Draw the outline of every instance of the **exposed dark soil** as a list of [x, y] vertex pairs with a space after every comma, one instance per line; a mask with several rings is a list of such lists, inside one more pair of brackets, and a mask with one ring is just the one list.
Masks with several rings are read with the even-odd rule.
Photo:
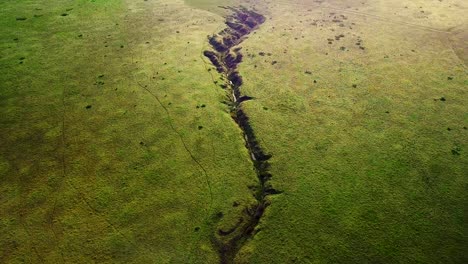
[[[245, 146], [249, 152], [252, 162], [258, 178], [258, 185], [251, 188], [254, 194], [256, 200], [256, 204], [245, 207], [238, 221], [233, 227], [226, 230], [219, 229], [213, 235], [212, 241], [220, 256], [220, 263], [232, 263], [239, 251], [246, 242], [255, 235], [256, 227], [261, 219], [266, 208], [269, 204], [266, 198], [269, 195], [281, 193], [269, 184], [269, 180], [272, 176], [269, 172], [269, 165], [268, 161], [272, 156], [266, 153], [260, 145], [256, 137], [255, 132], [250, 123], [249, 118], [242, 108], [242, 103], [255, 98], [242, 94], [241, 87], [243, 83], [242, 77], [237, 70], [238, 65], [242, 62], [243, 57], [241, 50], [238, 46], [248, 35], [259, 27], [265, 20], [264, 16], [253, 11], [242, 7], [235, 8], [231, 7], [223, 7], [233, 12], [226, 19], [225, 23], [227, 27], [218, 33], [208, 38], [208, 40], [213, 49], [204, 51], [204, 55], [209, 59], [216, 69], [222, 76], [225, 83], [218, 85], [226, 91], [227, 103], [229, 105], [231, 116], [244, 134]], [[265, 55], [261, 51], [259, 56]]]

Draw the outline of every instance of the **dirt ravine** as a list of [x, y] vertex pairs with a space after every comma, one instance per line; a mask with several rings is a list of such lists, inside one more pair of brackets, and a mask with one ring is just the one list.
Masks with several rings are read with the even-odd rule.
[[225, 23], [227, 27], [218, 33], [208, 38], [212, 50], [208, 50], [204, 51], [204, 56], [208, 58], [221, 76], [223, 83], [218, 85], [225, 90], [227, 99], [226, 102], [229, 107], [231, 116], [242, 131], [245, 143], [258, 178], [258, 184], [252, 190], [257, 203], [252, 206], [244, 208], [235, 226], [227, 230], [217, 229], [213, 235], [212, 242], [219, 254], [221, 264], [233, 263], [236, 256], [245, 243], [255, 235], [257, 225], [262, 217], [266, 208], [269, 204], [266, 196], [280, 193], [281, 192], [273, 188], [269, 182], [272, 176], [269, 172], [269, 165], [268, 160], [272, 157], [264, 151], [257, 140], [256, 135], [249, 121], [249, 118], [242, 107], [242, 103], [254, 98], [242, 93], [241, 88], [243, 81], [242, 77], [237, 69], [243, 58], [241, 51], [240, 43], [252, 32], [265, 22], [265, 16], [243, 7], [222, 7], [228, 10], [231, 14], [226, 17]]

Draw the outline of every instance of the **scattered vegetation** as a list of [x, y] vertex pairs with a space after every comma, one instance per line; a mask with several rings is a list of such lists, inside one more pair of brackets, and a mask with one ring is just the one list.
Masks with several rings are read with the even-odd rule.
[[[308, 1], [163, 0], [139, 1], [55, 0], [51, 1], [1, 1], [0, 10], [0, 263], [218, 263], [222, 262], [245, 263], [467, 263], [467, 203], [467, 72], [464, 33], [467, 25], [462, 1], [395, 1], [391, 4], [344, 1]], [[265, 18], [261, 26], [227, 19], [239, 4]], [[251, 33], [240, 41], [231, 34], [215, 34], [224, 28]]]

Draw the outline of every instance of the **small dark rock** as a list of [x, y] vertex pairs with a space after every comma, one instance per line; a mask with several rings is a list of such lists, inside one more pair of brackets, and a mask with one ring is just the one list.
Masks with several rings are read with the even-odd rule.
[[84, 108], [89, 109], [93, 106], [89, 105], [88, 105]]
[[68, 13], [62, 13], [61, 16], [66, 17], [64, 16], [68, 16]]

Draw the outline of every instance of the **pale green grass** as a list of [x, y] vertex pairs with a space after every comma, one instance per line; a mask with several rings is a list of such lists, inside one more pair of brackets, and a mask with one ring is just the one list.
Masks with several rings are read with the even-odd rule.
[[[235, 223], [241, 210], [254, 200], [248, 186], [257, 183], [240, 133], [221, 101], [225, 94], [213, 82], [217, 77], [202, 60], [201, 52], [208, 48], [206, 36], [224, 28], [222, 13], [216, 6], [241, 3], [248, 6], [253, 3], [233, 1], [117, 1], [3, 1], [0, 5], [0, 218], [0, 263], [218, 263], [218, 257], [209, 241], [218, 226], [228, 227]], [[358, 1], [328, 1], [321, 4], [311, 1], [279, 1], [254, 4], [267, 18], [267, 22], [242, 45], [245, 60], [239, 68], [244, 80], [243, 92], [258, 99], [244, 103], [263, 148], [272, 154], [272, 185], [285, 193], [270, 198], [272, 202], [260, 224], [258, 233], [241, 252], [236, 261], [245, 263], [465, 263], [467, 239], [467, 148], [468, 104], [466, 67], [457, 55], [464, 40], [458, 30], [455, 53], [449, 40], [453, 35], [443, 32], [467, 22], [462, 15], [466, 7], [462, 0], [440, 1], [377, 1], [362, 4]], [[332, 21], [332, 12], [347, 17], [344, 28]], [[326, 40], [342, 33], [346, 36], [330, 45]], [[360, 50], [356, 44], [359, 35], [366, 50]], [[259, 56], [260, 50], [272, 56]]]
[[[256, 181], [239, 131], [220, 102], [223, 94], [214, 85], [200, 56], [208, 34], [217, 29], [219, 17], [186, 7], [182, 2], [164, 1], [141, 2], [103, 1], [58, 1], [36, 2], [2, 2], [1, 35], [1, 145], [0, 220], [1, 244], [0, 263], [91, 263], [159, 263], [216, 262], [217, 256], [210, 244], [210, 237], [217, 223], [212, 217], [220, 211], [229, 219], [244, 207], [231, 207], [234, 201], [246, 206], [253, 201], [248, 187]], [[147, 87], [167, 109], [168, 114], [154, 97], [139, 85]], [[24, 16], [27, 20], [15, 20]]]
[[[244, 63], [240, 70], [244, 77], [246, 93], [258, 99], [244, 104], [262, 143], [272, 154], [272, 185], [286, 192], [274, 198], [260, 226], [260, 231], [237, 261], [245, 263], [466, 263], [467, 228], [466, 209], [468, 205], [468, 198], [466, 193], [468, 164], [466, 153], [467, 143], [467, 69], [452, 50], [446, 34], [402, 23], [374, 18], [327, 8], [311, 8], [282, 4], [271, 10], [271, 18], [255, 35], [245, 42], [244, 49], [255, 56]], [[345, 15], [344, 28], [331, 21], [335, 15]], [[365, 50], [360, 50], [356, 44], [359, 35]], [[273, 54], [263, 57], [257, 54], [261, 51]], [[461, 149], [460, 155], [453, 155], [454, 148]], [[335, 36], [342, 33], [346, 36], [336, 41]], [[318, 27], [310, 24], [319, 19]], [[328, 44], [327, 38], [333, 39], [333, 44]], [[453, 19], [447, 26], [457, 22]]]

